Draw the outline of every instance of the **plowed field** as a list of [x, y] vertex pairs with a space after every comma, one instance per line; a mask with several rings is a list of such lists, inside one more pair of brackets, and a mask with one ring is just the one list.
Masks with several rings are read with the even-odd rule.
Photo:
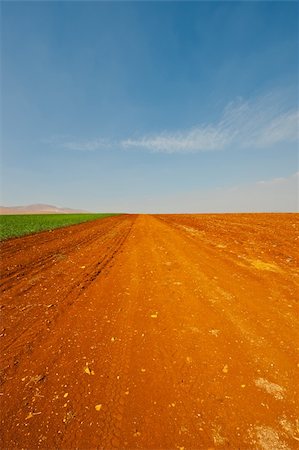
[[298, 268], [299, 216], [295, 214], [230, 214], [226, 215], [123, 215], [1, 242], [1, 264], [2, 284], [0, 340], [1, 346], [1, 449], [126, 449], [249, 449], [282, 450], [299, 448], [298, 395], [299, 365], [299, 327], [298, 323], [299, 273]]

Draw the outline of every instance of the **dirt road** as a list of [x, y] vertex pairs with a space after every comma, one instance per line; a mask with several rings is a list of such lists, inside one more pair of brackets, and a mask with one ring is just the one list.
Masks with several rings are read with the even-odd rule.
[[283, 450], [299, 448], [298, 396], [299, 364], [298, 288], [299, 282], [298, 262], [299, 216], [294, 214], [119, 216], [7, 241], [1, 244], [2, 301], [0, 334], [2, 379], [1, 394], [1, 448], [48, 449], [124, 449], [248, 449]]

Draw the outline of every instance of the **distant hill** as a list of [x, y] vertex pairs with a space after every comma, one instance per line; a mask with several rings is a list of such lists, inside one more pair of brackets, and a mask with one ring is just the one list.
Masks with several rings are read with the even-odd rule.
[[78, 210], [67, 208], [61, 208], [56, 206], [44, 204], [31, 204], [33, 205], [19, 206], [12, 206], [10, 207], [0, 206], [0, 214], [4, 215], [11, 214], [62, 214], [83, 213], [87, 213], [87, 211], [82, 210]]

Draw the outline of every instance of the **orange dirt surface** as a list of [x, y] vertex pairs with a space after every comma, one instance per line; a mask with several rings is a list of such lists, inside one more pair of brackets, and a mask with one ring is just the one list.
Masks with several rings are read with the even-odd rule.
[[298, 298], [299, 273], [298, 268], [299, 218], [297, 214], [209, 214], [205, 215], [123, 215], [1, 242], [2, 289], [0, 338], [1, 346], [1, 449], [8, 449], [186, 449], [249, 449], [282, 450], [299, 449], [298, 395], [299, 353]]

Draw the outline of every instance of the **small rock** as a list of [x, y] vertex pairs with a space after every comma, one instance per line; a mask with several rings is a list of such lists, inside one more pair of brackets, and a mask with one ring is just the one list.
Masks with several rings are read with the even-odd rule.
[[223, 369], [222, 370], [223, 373], [228, 373], [228, 365], [224, 365]]

